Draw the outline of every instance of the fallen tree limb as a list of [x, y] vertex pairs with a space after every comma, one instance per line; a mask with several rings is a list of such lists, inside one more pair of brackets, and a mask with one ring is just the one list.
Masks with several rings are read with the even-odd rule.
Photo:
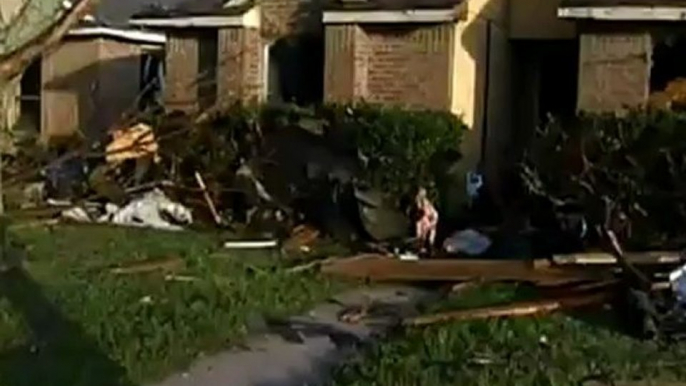
[[[80, 0], [70, 8], [57, 17], [54, 23], [48, 27], [46, 31], [38, 35], [17, 49], [0, 57], [0, 80], [5, 81], [21, 74], [35, 58], [48, 51], [58, 45], [64, 35], [89, 11], [91, 6], [97, 2], [94, 0]], [[20, 20], [13, 20], [13, 22], [23, 22]], [[31, 1], [42, 1], [40, 0], [28, 0]]]
[[611, 299], [612, 295], [609, 291], [588, 295], [555, 299], [521, 302], [517, 302], [507, 305], [446, 312], [437, 314], [412, 318], [404, 320], [402, 325], [411, 326], [422, 326], [453, 321], [461, 321], [485, 319], [505, 317], [516, 317], [536, 315], [549, 313], [564, 309], [571, 309], [584, 307], [597, 304], [601, 304]]

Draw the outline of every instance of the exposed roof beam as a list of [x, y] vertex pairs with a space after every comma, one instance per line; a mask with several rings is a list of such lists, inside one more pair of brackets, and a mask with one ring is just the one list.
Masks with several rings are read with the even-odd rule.
[[154, 44], [165, 44], [166, 40], [166, 36], [162, 33], [151, 32], [120, 29], [104, 27], [82, 27], [69, 31], [68, 36], [103, 36], [123, 39], [141, 43]]
[[609, 7], [559, 7], [557, 13], [558, 17], [570, 19], [588, 19], [618, 21], [681, 21], [686, 20], [686, 7], [677, 7], [661, 6], [657, 7], [643, 6], [617, 6]]
[[324, 24], [352, 24], [375, 23], [433, 23], [452, 22], [461, 19], [461, 13], [458, 9], [411, 10], [367, 10], [353, 11], [349, 10], [333, 11], [325, 11], [323, 18]]
[[226, 16], [218, 15], [196, 16], [189, 16], [162, 18], [152, 18], [130, 19], [130, 25], [139, 26], [153, 28], [206, 28], [235, 27], [260, 28], [260, 14], [257, 7], [253, 7], [242, 14]]

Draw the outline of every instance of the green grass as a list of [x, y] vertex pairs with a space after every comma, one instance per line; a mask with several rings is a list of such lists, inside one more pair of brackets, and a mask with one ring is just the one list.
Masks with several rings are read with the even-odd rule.
[[[26, 269], [0, 276], [0, 386], [49, 385], [62, 386], [138, 384], [159, 378], [190, 363], [193, 359], [239, 343], [250, 331], [250, 322], [264, 316], [281, 316], [299, 313], [341, 289], [341, 285], [330, 282], [313, 274], [288, 274], [274, 252], [221, 252], [218, 237], [188, 232], [174, 233], [96, 226], [62, 226], [55, 228], [28, 228], [14, 231], [13, 240], [22, 244], [28, 252]], [[185, 269], [178, 274], [195, 280], [188, 282], [166, 280], [164, 273], [147, 273], [115, 275], [110, 272], [110, 267], [134, 261], [180, 257], [185, 263]]]
[[[639, 341], [606, 328], [591, 324], [565, 315], [558, 314], [544, 317], [449, 323], [425, 328], [410, 328], [398, 337], [370, 349], [367, 355], [338, 369], [333, 384], [339, 386], [472, 385], [571, 385], [592, 384], [583, 382], [593, 380], [602, 383], [613, 381], [686, 381], [686, 347], [682, 345], [662, 346], [655, 343]], [[504, 302], [522, 296], [522, 292], [505, 285], [497, 285], [470, 291], [442, 306], [446, 308], [465, 308]]]

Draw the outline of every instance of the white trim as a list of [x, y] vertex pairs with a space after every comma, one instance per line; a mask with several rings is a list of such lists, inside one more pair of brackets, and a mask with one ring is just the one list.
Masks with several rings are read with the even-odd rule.
[[625, 6], [617, 6], [615, 7], [564, 7], [558, 8], [557, 13], [559, 18], [593, 19], [600, 20], [629, 21], [681, 21], [686, 20], [686, 7], [673, 7]]
[[350, 24], [373, 23], [432, 23], [451, 22], [459, 19], [459, 12], [454, 9], [438, 9], [434, 10], [399, 10], [385, 11], [373, 10], [367, 11], [328, 11], [324, 12], [323, 21], [326, 24]]
[[104, 27], [83, 27], [70, 30], [68, 33], [69, 36], [103, 36], [119, 38], [138, 42], [158, 45], [162, 45], [166, 43], [166, 38], [165, 34], [155, 32], [151, 32], [119, 29]]
[[253, 7], [241, 15], [229, 16], [195, 16], [183, 17], [161, 18], [135, 19], [130, 20], [130, 25], [149, 27], [188, 28], [193, 27], [235, 27], [260, 28], [260, 15], [257, 7]]

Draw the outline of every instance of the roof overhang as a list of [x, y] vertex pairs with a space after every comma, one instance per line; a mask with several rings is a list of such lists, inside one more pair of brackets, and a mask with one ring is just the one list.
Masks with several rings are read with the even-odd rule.
[[104, 37], [110, 37], [130, 41], [135, 43], [159, 45], [164, 45], [166, 42], [166, 34], [155, 32], [130, 30], [105, 27], [81, 27], [73, 29], [68, 32], [68, 36], [81, 36]]
[[454, 8], [438, 9], [418, 9], [396, 10], [345, 10], [325, 11], [323, 17], [323, 24], [358, 24], [381, 23], [439, 23], [454, 22], [464, 18], [464, 7], [458, 6]]
[[616, 21], [681, 21], [686, 20], [686, 6], [592, 6], [588, 7], [574, 6], [558, 8], [557, 12], [558, 18], [573, 19], [586, 19]]
[[184, 16], [164, 18], [149, 18], [131, 19], [130, 24], [136, 26], [152, 28], [212, 28], [233, 27], [260, 28], [260, 13], [258, 7], [253, 7], [242, 13], [237, 15], [217, 15], [195, 16]]

